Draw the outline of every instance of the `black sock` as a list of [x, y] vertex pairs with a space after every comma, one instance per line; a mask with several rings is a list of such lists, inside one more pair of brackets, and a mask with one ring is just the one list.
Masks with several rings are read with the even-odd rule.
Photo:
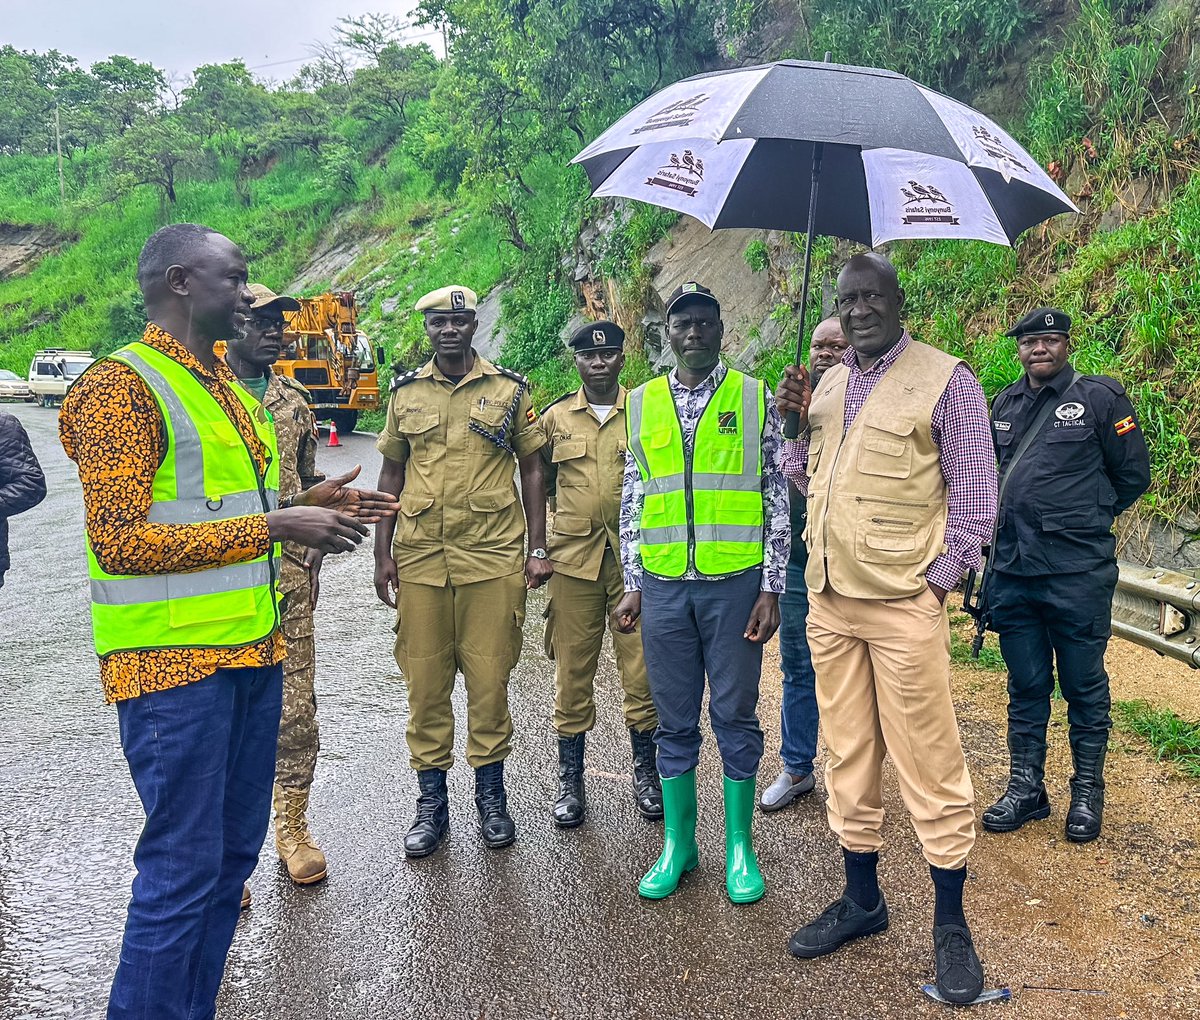
[[966, 866], [956, 869], [943, 869], [930, 865], [931, 878], [935, 887], [935, 902], [934, 925], [955, 924], [966, 926], [966, 919], [963, 911], [962, 896], [966, 873]]
[[843, 848], [843, 852], [846, 880], [845, 895], [865, 910], [872, 911], [878, 906], [880, 895], [877, 877], [878, 852], [860, 853], [849, 851]]

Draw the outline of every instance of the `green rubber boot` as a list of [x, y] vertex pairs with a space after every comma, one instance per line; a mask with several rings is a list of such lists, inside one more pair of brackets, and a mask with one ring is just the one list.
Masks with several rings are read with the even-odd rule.
[[684, 874], [698, 867], [698, 849], [695, 839], [697, 816], [696, 776], [694, 769], [677, 778], [661, 778], [664, 814], [664, 848], [658, 860], [640, 881], [638, 891], [643, 898], [662, 899], [674, 892]]
[[737, 781], [723, 776], [726, 838], [726, 887], [731, 901], [737, 904], [753, 903], [762, 898], [765, 890], [764, 881], [758, 865], [751, 838], [751, 825], [755, 804], [755, 777]]

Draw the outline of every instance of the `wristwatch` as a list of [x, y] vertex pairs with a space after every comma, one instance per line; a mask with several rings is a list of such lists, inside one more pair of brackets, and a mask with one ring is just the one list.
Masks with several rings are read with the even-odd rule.
[[530, 549], [528, 555], [533, 558], [544, 560], [548, 559], [548, 554], [546, 548], [537, 548], [533, 549]]

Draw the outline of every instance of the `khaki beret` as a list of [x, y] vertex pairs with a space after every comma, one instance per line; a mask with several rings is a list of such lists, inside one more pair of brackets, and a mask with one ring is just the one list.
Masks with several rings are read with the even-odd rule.
[[414, 306], [417, 312], [451, 312], [476, 311], [477, 295], [473, 290], [459, 285], [450, 285], [428, 293], [419, 299]]

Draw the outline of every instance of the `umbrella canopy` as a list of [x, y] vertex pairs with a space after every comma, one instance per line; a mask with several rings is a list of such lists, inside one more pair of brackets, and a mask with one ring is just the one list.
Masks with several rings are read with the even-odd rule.
[[[1009, 245], [1023, 230], [1051, 216], [1076, 209], [1044, 171], [1002, 128], [975, 110], [890, 71], [826, 63], [785, 61], [692, 77], [657, 92], [615, 123], [572, 161], [584, 166], [596, 195], [633, 198], [695, 216], [711, 228], [754, 227], [840, 236], [871, 245], [907, 238], [975, 238]], [[817, 204], [810, 210], [814, 166], [823, 160]]]

